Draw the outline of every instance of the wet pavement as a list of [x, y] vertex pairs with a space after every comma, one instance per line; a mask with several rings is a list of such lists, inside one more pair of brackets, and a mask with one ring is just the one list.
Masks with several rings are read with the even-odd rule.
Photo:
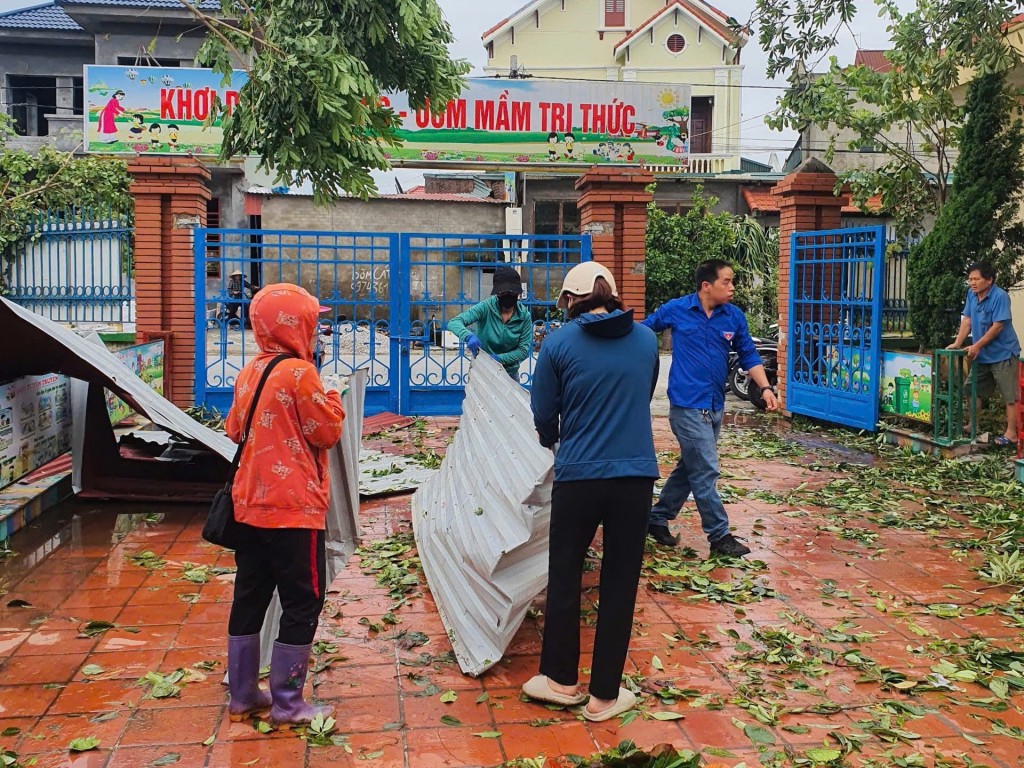
[[[791, 429], [766, 416], [731, 415], [723, 432], [723, 489], [732, 521], [755, 551], [745, 565], [704, 562], [707, 551], [691, 504], [673, 527], [683, 536], [680, 551], [649, 548], [638, 600], [626, 676], [643, 696], [636, 718], [591, 725], [574, 712], [522, 702], [518, 687], [538, 670], [543, 620], [541, 596], [502, 661], [478, 680], [461, 675], [412, 551], [408, 495], [363, 502], [364, 547], [332, 585], [318, 636], [310, 694], [336, 706], [337, 729], [325, 737], [267, 730], [257, 722], [229, 723], [223, 675], [233, 556], [200, 540], [203, 508], [68, 503], [12, 538], [14, 554], [0, 563], [0, 744], [26, 766], [108, 766], [495, 766], [520, 758], [545, 757], [550, 768], [568, 754], [589, 755], [630, 739], [645, 748], [661, 743], [701, 752], [715, 766], [1024, 766], [1024, 657], [1015, 586], [999, 586], [979, 576], [995, 520], [1024, 513], [1019, 491], [1003, 487], [992, 504], [975, 496], [976, 478], [905, 461], [876, 462], [871, 441], [847, 434]], [[458, 420], [430, 419], [373, 436], [366, 445], [393, 453], [442, 452]], [[598, 581], [599, 541], [584, 581], [583, 680], [588, 677]], [[664, 418], [657, 417], [654, 428], [664, 474], [674, 461], [676, 446]], [[69, 752], [72, 740], [91, 737], [98, 743], [86, 753]]]

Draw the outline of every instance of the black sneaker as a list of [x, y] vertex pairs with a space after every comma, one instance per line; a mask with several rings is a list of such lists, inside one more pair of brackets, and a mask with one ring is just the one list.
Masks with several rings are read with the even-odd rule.
[[651, 524], [648, 529], [648, 535], [652, 538], [659, 544], [669, 547], [675, 547], [678, 543], [678, 537], [671, 534], [668, 526], [656, 525]]
[[710, 543], [710, 556], [714, 557], [718, 556], [723, 557], [741, 557], [751, 553], [751, 549], [739, 541], [731, 534], [727, 534], [714, 542]]

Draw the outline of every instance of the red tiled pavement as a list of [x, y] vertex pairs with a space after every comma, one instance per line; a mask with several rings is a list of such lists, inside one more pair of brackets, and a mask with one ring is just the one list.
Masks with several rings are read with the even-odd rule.
[[[646, 572], [638, 598], [633, 643], [625, 671], [643, 690], [641, 714], [630, 722], [586, 723], [574, 711], [554, 711], [520, 699], [519, 686], [538, 669], [543, 618], [529, 616], [502, 661], [479, 679], [466, 677], [443, 654], [451, 648], [426, 587], [394, 611], [400, 624], [376, 634], [359, 621], [378, 622], [393, 605], [387, 590], [361, 571], [357, 555], [333, 584], [319, 637], [336, 646], [331, 665], [314, 675], [309, 692], [336, 707], [336, 744], [311, 747], [294, 732], [259, 733], [251, 723], [229, 723], [222, 679], [232, 575], [214, 575], [203, 585], [183, 579], [184, 563], [230, 566], [232, 557], [200, 541], [202, 510], [168, 508], [157, 518], [114, 519], [120, 507], [72, 506], [80, 519], [59, 544], [38, 525], [17, 534], [12, 544], [21, 555], [0, 564], [4, 598], [0, 608], [0, 745], [43, 767], [124, 768], [139, 766], [371, 766], [385, 768], [498, 765], [510, 759], [545, 757], [553, 768], [565, 754], [589, 754], [631, 739], [644, 748], [667, 742], [680, 749], [705, 750], [705, 759], [724, 765], [788, 765], [835, 733], [858, 736], [864, 744], [847, 765], [895, 765], [895, 756], [920, 752], [923, 765], [1024, 766], [1024, 711], [1018, 695], [1003, 712], [980, 706], [992, 693], [978, 684], [956, 682], [954, 690], [910, 695], [878, 686], [880, 667], [921, 680], [941, 658], [955, 658], [956, 648], [941, 641], [968, 642], [972, 634], [1019, 652], [1024, 631], [991, 607], [1006, 603], [1012, 591], [984, 586], [973, 570], [983, 560], [970, 550], [957, 559], [928, 532], [892, 528], [810, 504], [796, 506], [741, 494], [822, 487], [837, 474], [807, 466], [832, 462], [817, 448], [776, 455], [757, 452], [758, 432], [732, 425], [725, 430], [723, 483], [739, 489], [728, 510], [738, 531], [747, 535], [765, 570], [716, 569], [703, 575], [725, 583], [749, 577], [769, 584], [779, 595], [738, 605], [711, 601], [688, 589], [674, 594], [654, 590]], [[444, 449], [456, 421], [431, 419], [374, 436], [372, 443], [384, 451]], [[409, 529], [409, 496], [368, 501], [360, 511], [369, 539]], [[149, 671], [167, 673], [180, 668], [200, 673], [175, 697], [152, 700], [138, 680]], [[765, 641], [783, 631], [800, 637], [779, 652], [800, 652], [799, 670], [764, 657]], [[691, 504], [674, 527], [702, 557], [705, 545]], [[664, 419], [654, 421], [664, 472], [672, 465], [675, 444]], [[424, 632], [431, 642], [410, 652], [399, 648], [393, 635], [401, 630]], [[884, 720], [918, 737], [895, 745], [877, 735]], [[760, 749], [751, 739], [757, 705], [774, 745]], [[78, 756], [66, 750], [71, 738], [98, 737], [100, 748]], [[927, 613], [932, 602], [964, 605], [959, 616], [946, 619]], [[588, 677], [593, 626], [583, 625], [582, 681]], [[166, 560], [151, 572], [131, 558], [147, 550]], [[92, 638], [79, 635], [92, 619], [118, 625]], [[596, 600], [597, 571], [585, 574], [585, 607]], [[843, 525], [873, 534], [869, 543], [841, 538]], [[853, 652], [878, 664], [866, 670], [852, 667]], [[967, 528], [940, 532], [950, 540], [978, 533]], [[686, 689], [672, 701], [655, 695], [668, 688]], [[906, 515], [923, 508], [917, 501], [906, 501]], [[440, 694], [455, 691], [456, 701], [443, 705]], [[872, 633], [857, 642], [837, 634]], [[996, 719], [1005, 723], [1005, 734], [992, 733]], [[666, 554], [649, 550], [649, 564]]]

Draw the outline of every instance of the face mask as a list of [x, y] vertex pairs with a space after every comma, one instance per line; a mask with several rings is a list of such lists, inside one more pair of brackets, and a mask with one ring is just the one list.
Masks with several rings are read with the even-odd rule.
[[518, 297], [514, 295], [498, 295], [498, 304], [501, 309], [506, 310], [515, 308], [518, 300]]

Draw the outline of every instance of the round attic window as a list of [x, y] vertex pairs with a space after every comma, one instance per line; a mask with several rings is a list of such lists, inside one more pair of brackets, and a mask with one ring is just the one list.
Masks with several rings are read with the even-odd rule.
[[673, 33], [666, 39], [666, 47], [672, 54], [677, 55], [681, 53], [686, 48], [686, 40], [681, 34]]

